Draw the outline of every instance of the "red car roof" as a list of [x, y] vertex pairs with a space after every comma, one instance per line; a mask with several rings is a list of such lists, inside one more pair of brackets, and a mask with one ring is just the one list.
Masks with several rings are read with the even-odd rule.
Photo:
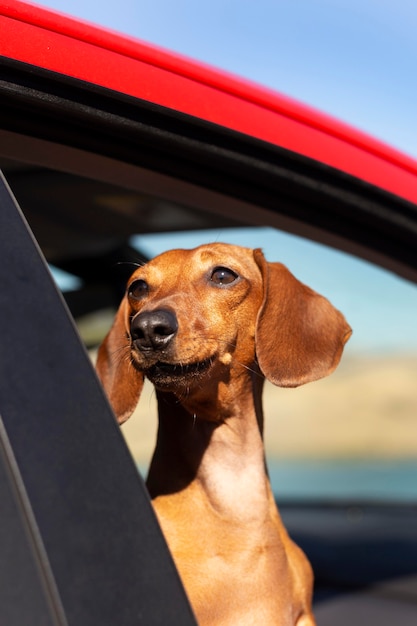
[[311, 158], [338, 169], [417, 204], [417, 161], [361, 132], [282, 95], [156, 47], [18, 0], [0, 0], [0, 54], [4, 56], [89, 82], [164, 106], [257, 138]]

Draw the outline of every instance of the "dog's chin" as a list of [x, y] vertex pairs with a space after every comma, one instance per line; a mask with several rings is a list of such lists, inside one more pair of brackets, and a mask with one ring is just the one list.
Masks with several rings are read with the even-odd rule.
[[189, 389], [200, 382], [207, 374], [215, 362], [215, 355], [204, 360], [197, 362], [184, 364], [178, 363], [173, 364], [168, 362], [158, 361], [149, 367], [143, 370], [145, 375], [154, 385], [157, 388], [164, 391], [175, 391], [179, 389]]

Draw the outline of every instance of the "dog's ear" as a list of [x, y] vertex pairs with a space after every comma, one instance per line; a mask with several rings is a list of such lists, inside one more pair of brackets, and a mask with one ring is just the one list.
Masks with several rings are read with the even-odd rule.
[[281, 263], [267, 263], [260, 250], [254, 250], [254, 256], [262, 274], [264, 286], [264, 299], [258, 315], [256, 334], [256, 353], [260, 368], [265, 377], [276, 385], [284, 387], [294, 387], [327, 376], [335, 369], [340, 359], [345, 344], [352, 332], [343, 315], [331, 305], [329, 301], [298, 281]]
[[126, 421], [131, 415], [137, 405], [144, 381], [144, 376], [133, 367], [130, 358], [130, 344], [128, 339], [126, 322], [127, 318], [127, 303], [125, 297], [119, 308], [112, 326], [109, 332], [99, 348], [96, 365], [97, 372], [117, 418], [120, 424]]

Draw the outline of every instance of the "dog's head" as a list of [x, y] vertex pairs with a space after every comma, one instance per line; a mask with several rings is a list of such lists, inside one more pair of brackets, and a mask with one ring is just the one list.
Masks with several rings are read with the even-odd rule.
[[325, 299], [301, 283], [280, 263], [267, 263], [261, 251], [217, 243], [190, 250], [174, 250], [164, 253], [136, 270], [129, 280], [126, 292], [109, 333], [100, 347], [97, 362], [97, 370], [119, 421], [127, 420], [137, 404], [145, 375], [161, 390], [173, 392], [180, 398], [217, 380], [227, 381], [232, 376], [243, 375], [257, 363], [264, 376], [278, 386], [296, 386], [326, 376], [337, 366], [345, 343], [352, 332], [342, 315]]

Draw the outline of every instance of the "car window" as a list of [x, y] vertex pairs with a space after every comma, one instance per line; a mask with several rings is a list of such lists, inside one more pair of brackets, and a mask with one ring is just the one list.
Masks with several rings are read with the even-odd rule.
[[[354, 331], [338, 368], [329, 378], [294, 389], [280, 389], [267, 382], [264, 393], [265, 439], [271, 481], [278, 499], [307, 501], [319, 499], [417, 501], [417, 393], [415, 387], [417, 368], [417, 331], [415, 325], [417, 290], [414, 284], [392, 273], [343, 252], [273, 228], [251, 226], [174, 201], [152, 194], [50, 171], [25, 172], [25, 185], [18, 184], [23, 170], [14, 164], [8, 171], [17, 196], [73, 313], [81, 335], [92, 354], [109, 328], [127, 278], [133, 269], [132, 263], [148, 259], [165, 250], [176, 247], [192, 247], [208, 241], [223, 241], [245, 246], [262, 248], [268, 261], [281, 261], [303, 282], [325, 296], [344, 313]], [[146, 385], [135, 415], [121, 428], [139, 470], [145, 475], [154, 443], [156, 430], [156, 401], [151, 385]], [[57, 214], [54, 209], [58, 195], [65, 194]], [[81, 216], [79, 211], [70, 212], [74, 203], [85, 208]]]
[[[224, 241], [263, 249], [269, 261], [283, 261], [298, 278], [330, 299], [346, 316], [355, 333], [347, 345], [339, 368], [328, 378], [294, 389], [281, 389], [266, 383], [264, 397], [266, 454], [272, 487], [288, 532], [307, 554], [315, 570], [315, 610], [321, 624], [335, 622], [325, 614], [333, 609], [324, 600], [348, 589], [400, 579], [398, 597], [415, 599], [413, 583], [416, 559], [415, 510], [417, 503], [417, 447], [416, 388], [417, 352], [415, 323], [416, 285], [360, 259], [277, 229], [249, 225], [245, 219], [222, 215], [218, 205], [213, 212], [179, 199], [167, 200], [166, 188], [160, 194], [138, 189], [141, 185], [111, 184], [87, 178], [18, 165], [5, 172], [34, 232], [94, 363], [97, 347], [109, 328], [135, 262], [141, 262], [164, 250], [179, 246], [191, 247], [207, 241]], [[120, 429], [138, 471], [145, 477], [155, 441], [157, 425], [155, 392], [150, 384], [146, 384], [136, 411]], [[122, 485], [132, 501], [139, 506], [135, 488], [125, 481]], [[390, 583], [377, 593], [390, 598], [397, 588]], [[106, 485], [106, 469], [96, 483]], [[110, 453], [108, 467], [112, 470], [114, 461]], [[154, 556], [153, 542], [148, 547]]]

